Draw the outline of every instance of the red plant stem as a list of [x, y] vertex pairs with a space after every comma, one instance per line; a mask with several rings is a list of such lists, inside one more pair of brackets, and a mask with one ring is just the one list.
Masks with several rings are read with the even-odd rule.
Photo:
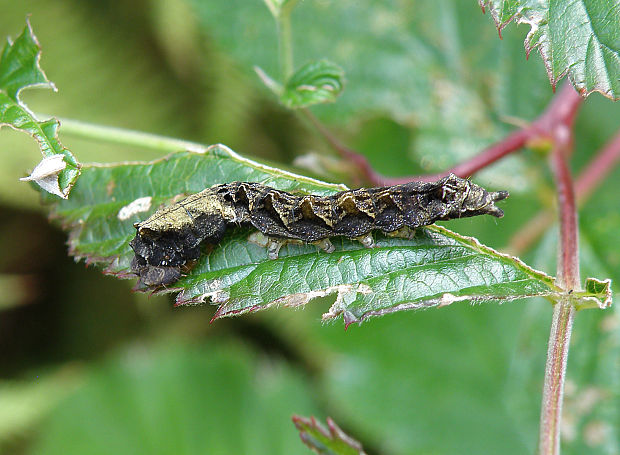
[[562, 144], [560, 151], [564, 153], [572, 152], [572, 127], [579, 107], [584, 100], [575, 90], [569, 82], [565, 82], [544, 113], [535, 120], [530, 127], [536, 131], [539, 136], [552, 138], [553, 141]]
[[503, 140], [489, 147], [471, 159], [458, 165], [447, 171], [438, 174], [406, 177], [386, 177], [375, 171], [365, 157], [357, 152], [341, 143], [309, 110], [303, 110], [305, 115], [333, 149], [337, 151], [343, 158], [355, 164], [367, 181], [376, 186], [390, 186], [410, 182], [414, 180], [421, 181], [434, 181], [452, 172], [461, 177], [467, 177], [471, 175], [508, 154], [520, 149], [527, 144], [533, 133], [530, 127], [524, 128], [511, 134]]
[[382, 177], [382, 184], [387, 185], [395, 185], [409, 182], [413, 180], [422, 181], [434, 181], [451, 173], [463, 178], [470, 176], [505, 156], [522, 148], [534, 137], [534, 130], [530, 127], [526, 127], [512, 133], [503, 140], [492, 145], [484, 150], [480, 153], [469, 160], [461, 163], [446, 171], [436, 174], [412, 177], [388, 178]]
[[489, 147], [471, 159], [456, 166], [441, 175], [446, 175], [451, 172], [461, 177], [468, 177], [508, 154], [522, 148], [531, 140], [542, 137], [552, 137], [565, 131], [571, 137], [570, 133], [571, 129], [559, 129], [555, 126], [559, 124], [572, 127], [579, 106], [583, 100], [570, 83], [565, 83], [543, 114], [536, 119], [532, 124], [509, 135], [501, 141]]
[[[604, 182], [606, 177], [614, 168], [620, 160], [620, 132], [618, 132], [603, 148], [586, 167], [580, 174], [576, 180], [575, 185], [575, 194], [578, 206], [586, 202], [594, 191]], [[547, 210], [542, 210], [531, 219], [516, 233], [512, 237], [507, 248], [511, 253], [518, 256], [529, 248], [551, 225], [554, 219], [552, 213]]]
[[556, 147], [552, 153], [551, 159], [558, 193], [558, 201], [560, 224], [560, 248], [558, 264], [558, 277], [560, 286], [566, 289], [572, 290], [578, 287], [580, 282], [579, 275], [578, 248], [578, 231], [576, 202], [572, 178], [565, 159], [562, 147]]
[[[566, 159], [572, 150], [572, 128], [578, 103], [574, 103], [570, 109], [564, 109], [569, 103], [558, 102], [556, 106], [566, 114], [562, 116], [563, 121], [557, 123], [550, 130], [554, 144], [551, 154], [551, 165], [557, 189], [560, 224], [560, 244], [557, 269], [558, 283], [562, 288], [569, 290], [565, 295], [554, 307], [548, 347], [542, 402], [539, 443], [539, 455], [560, 455], [560, 435], [564, 385], [572, 327], [576, 310], [572, 303], [570, 295], [573, 290], [578, 288], [580, 284], [578, 252], [578, 230], [576, 201], [572, 178]], [[567, 102], [572, 97], [566, 95]], [[553, 109], [554, 102], [548, 113]]]
[[307, 109], [300, 110], [318, 131], [332, 148], [337, 151], [340, 156], [346, 160], [352, 162], [359, 170], [366, 180], [377, 186], [385, 185], [385, 178], [374, 170], [367, 159], [359, 153], [348, 147], [341, 142]]
[[560, 439], [561, 417], [565, 377], [570, 340], [575, 311], [568, 295], [555, 304], [553, 314], [548, 349], [544, 383], [540, 426], [539, 455], [560, 455]]
[[490, 164], [511, 153], [524, 147], [532, 137], [532, 127], [527, 127], [512, 133], [501, 141], [489, 147], [471, 159], [455, 166], [445, 174], [450, 172], [464, 178], [472, 175]]
[[[569, 293], [555, 304], [548, 347], [542, 402], [539, 447], [539, 454], [544, 455], [556, 455], [560, 453], [560, 432], [564, 385], [570, 340], [575, 312], [575, 308], [570, 299]], [[557, 275], [559, 285], [565, 289], [575, 290], [580, 284], [578, 257], [578, 233], [576, 203], [572, 179], [565, 159], [566, 151], [559, 143], [552, 152], [552, 167], [558, 191], [558, 202], [560, 214], [560, 245]]]
[[569, 82], [565, 83], [556, 95], [544, 113], [540, 116], [530, 125], [512, 133], [502, 140], [492, 145], [467, 161], [463, 162], [444, 172], [438, 174], [418, 176], [396, 177], [386, 177], [375, 171], [365, 157], [342, 143], [307, 109], [302, 110], [305, 116], [313, 125], [328, 143], [341, 157], [357, 166], [362, 176], [371, 184], [377, 186], [388, 186], [415, 181], [433, 181], [452, 173], [462, 177], [468, 177], [503, 157], [524, 147], [529, 141], [539, 138], [549, 138], [553, 136], [552, 131], [557, 123], [572, 124], [582, 99]]

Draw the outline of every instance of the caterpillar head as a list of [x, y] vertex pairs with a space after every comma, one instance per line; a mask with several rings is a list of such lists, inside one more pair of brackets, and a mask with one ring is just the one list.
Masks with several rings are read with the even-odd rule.
[[445, 218], [454, 218], [467, 217], [485, 214], [491, 215], [499, 218], [503, 216], [504, 212], [494, 204], [496, 202], [505, 199], [510, 195], [507, 191], [490, 192], [468, 180], [460, 178], [453, 174], [451, 174], [442, 180], [440, 189], [442, 193], [441, 198], [449, 212]]

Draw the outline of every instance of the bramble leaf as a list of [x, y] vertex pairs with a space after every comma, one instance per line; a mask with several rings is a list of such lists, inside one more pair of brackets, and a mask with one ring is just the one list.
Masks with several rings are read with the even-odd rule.
[[[215, 318], [240, 314], [277, 305], [292, 306], [304, 305], [315, 298], [333, 294], [337, 299], [323, 318], [328, 319], [343, 315], [346, 324], [363, 321], [369, 317], [409, 309], [420, 309], [445, 306], [457, 302], [508, 301], [529, 296], [545, 296], [554, 299], [560, 291], [552, 278], [525, 265], [517, 259], [497, 252], [468, 237], [463, 237], [437, 225], [417, 230], [414, 240], [406, 240], [375, 234], [377, 248], [366, 249], [358, 242], [340, 238], [335, 239], [336, 251], [330, 254], [318, 251], [315, 245], [287, 245], [280, 252], [278, 259], [270, 260], [266, 249], [249, 241], [252, 230], [236, 229], [228, 231], [224, 239], [201, 257], [193, 269], [165, 292], [180, 291], [176, 304], [210, 302], [220, 305]], [[128, 277], [133, 252], [128, 244], [135, 235], [133, 223], [145, 219], [162, 205], [181, 195], [195, 193], [211, 185], [234, 181], [256, 181], [282, 190], [327, 195], [345, 188], [293, 174], [244, 159], [225, 147], [217, 144], [208, 148], [205, 153], [181, 152], [153, 162], [110, 165], [86, 165], [70, 200], [57, 203], [53, 212], [71, 231], [69, 243], [72, 255], [107, 265], [106, 272]]]
[[609, 98], [616, 100], [620, 98], [620, 2], [616, 0], [583, 0], [579, 1], [563, 0], [557, 1], [509, 0], [478, 0], [482, 8], [488, 7], [497, 27], [500, 31], [511, 21], [528, 24], [531, 28], [524, 43], [528, 56], [533, 49], [538, 49], [545, 64], [551, 84], [555, 87], [558, 81], [567, 74], [576, 89], [585, 96], [590, 93], [596, 91]]
[[328, 431], [313, 417], [309, 419], [301, 416], [293, 416], [292, 420], [300, 433], [300, 437], [304, 443], [312, 450], [318, 454], [323, 455], [367, 455], [360, 443], [349, 436], [345, 433], [340, 428], [331, 418], [327, 417]]
[[55, 119], [39, 121], [19, 98], [21, 90], [32, 87], [46, 87], [56, 90], [55, 86], [47, 78], [39, 64], [41, 50], [28, 21], [25, 28], [19, 37], [13, 42], [9, 39], [0, 56], [0, 127], [7, 126], [30, 135], [37, 141], [44, 158], [30, 176], [22, 179], [35, 182], [47, 191], [63, 198], [67, 197], [80, 172], [80, 165], [70, 151], [63, 146], [58, 139], [57, 133], [59, 122]]

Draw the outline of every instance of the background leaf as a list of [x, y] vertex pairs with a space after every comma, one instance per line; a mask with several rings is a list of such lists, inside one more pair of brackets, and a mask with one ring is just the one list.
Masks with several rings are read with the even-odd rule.
[[[400, 161], [406, 160], [409, 168], [418, 173], [445, 169], [452, 163], [472, 155], [506, 130], [504, 122], [486, 108], [502, 105], [502, 96], [511, 96], [511, 86], [525, 82], [530, 75], [516, 81], [505, 79], [507, 74], [494, 67], [499, 60], [514, 63], [496, 41], [494, 31], [484, 27], [484, 17], [474, 3], [451, 1], [408, 4], [392, 0], [379, 4], [369, 1], [342, 0], [325, 2], [315, 1], [300, 2], [292, 13], [293, 47], [295, 60], [302, 62], [325, 58], [343, 68], [347, 78], [347, 87], [334, 105], [314, 107], [313, 111], [322, 119], [346, 130], [363, 132], [366, 125], [357, 123], [372, 117], [388, 117], [411, 132], [405, 149], [395, 149]], [[268, 9], [259, 2], [234, 1], [226, 6], [190, 0], [195, 16], [205, 33], [205, 39], [235, 59], [242, 72], [250, 76], [255, 84], [259, 82], [251, 70], [256, 64], [270, 75], [278, 74], [277, 38]], [[461, 43], [474, 41], [484, 47], [474, 52], [462, 52]], [[499, 91], [488, 92], [476, 88], [491, 80]], [[501, 181], [510, 182], [513, 178], [514, 161]], [[385, 160], [386, 146], [376, 158], [379, 166], [392, 160]], [[533, 95], [536, 104], [545, 97], [544, 91]], [[223, 142], [237, 149], [232, 139]], [[239, 14], [229, 14], [229, 7]], [[398, 172], [406, 172], [402, 164]], [[535, 107], [530, 103], [526, 109]]]
[[527, 54], [537, 48], [541, 53], [551, 84], [555, 87], [558, 81], [567, 74], [576, 89], [584, 95], [596, 91], [614, 100], [620, 99], [620, 4], [619, 0], [546, 1], [515, 0], [511, 1], [487, 0], [479, 0], [481, 6], [488, 7], [499, 31], [511, 21], [528, 24], [530, 28], [525, 44]]
[[[317, 407], [305, 389], [307, 381], [285, 366], [271, 364], [246, 347], [234, 342], [221, 343], [196, 347], [175, 343], [157, 347], [153, 352], [144, 352], [138, 346], [120, 353], [97, 366], [76, 393], [64, 400], [48, 418], [46, 428], [30, 452], [34, 454], [99, 454], [130, 451], [135, 454], [170, 454], [207, 452], [211, 454], [249, 453], [302, 454], [308, 451], [299, 442], [298, 436], [289, 427], [290, 410], [283, 403], [292, 402], [295, 407], [310, 412], [317, 412]], [[239, 419], [239, 410], [243, 411], [244, 417]]]
[[48, 80], [39, 65], [40, 48], [28, 21], [25, 29], [15, 42], [8, 41], [4, 48], [0, 57], [0, 126], [9, 126], [15, 129], [30, 134], [38, 143], [42, 153], [46, 159], [58, 154], [63, 156], [64, 165], [47, 171], [46, 175], [36, 176], [34, 172], [32, 180], [38, 183], [45, 176], [47, 183], [40, 184], [43, 189], [66, 199], [71, 188], [79, 176], [79, 165], [72, 153], [61, 144], [57, 137], [58, 121], [54, 119], [41, 122], [26, 107], [19, 99], [20, 91], [30, 87], [43, 86], [55, 89], [54, 85]]
[[288, 107], [293, 109], [306, 107], [317, 104], [334, 102], [340, 94], [344, 87], [344, 72], [339, 66], [324, 60], [306, 63], [294, 73], [285, 84], [284, 90], [280, 98], [283, 104]]
[[73, 392], [79, 382], [80, 374], [71, 367], [42, 377], [30, 383], [11, 382], [7, 381], [0, 382], [0, 447], [5, 446], [18, 435], [25, 434], [40, 422], [53, 407], [67, 395]]

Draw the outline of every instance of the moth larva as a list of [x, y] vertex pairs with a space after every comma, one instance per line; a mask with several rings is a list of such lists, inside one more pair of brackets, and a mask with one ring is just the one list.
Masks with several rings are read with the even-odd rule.
[[[219, 242], [227, 228], [233, 226], [252, 226], [270, 239], [290, 240], [316, 244], [326, 251], [334, 251], [328, 238], [338, 236], [361, 240], [365, 247], [372, 246], [372, 238], [366, 235], [375, 229], [389, 234], [404, 228], [414, 229], [438, 221], [487, 214], [499, 217], [503, 216], [503, 211], [495, 206], [495, 202], [509, 197], [506, 191], [490, 192], [466, 179], [451, 174], [434, 183], [414, 182], [389, 187], [348, 190], [329, 196], [295, 195], [256, 183], [238, 182], [216, 185], [159, 210], [146, 220], [135, 224], [137, 234], [130, 244], [135, 253], [131, 270], [139, 276], [139, 286], [156, 287], [171, 284], [181, 277], [181, 268], [200, 257], [202, 243], [215, 244]], [[270, 257], [277, 257], [277, 247], [271, 249]]]

